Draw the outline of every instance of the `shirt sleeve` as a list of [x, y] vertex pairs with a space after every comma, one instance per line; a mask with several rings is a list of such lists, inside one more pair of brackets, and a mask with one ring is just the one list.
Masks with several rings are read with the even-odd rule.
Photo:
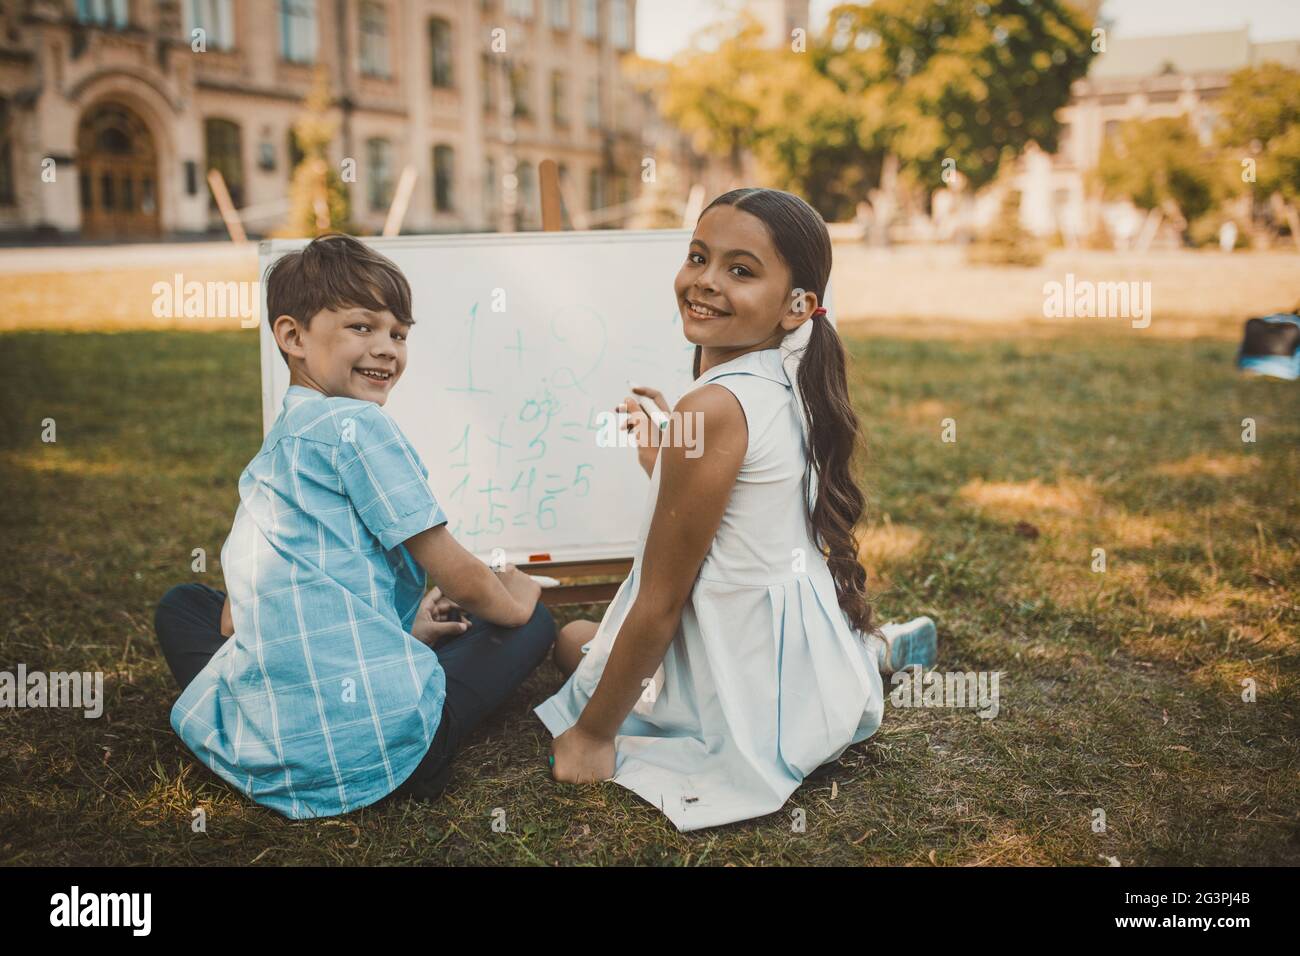
[[340, 438], [336, 454], [336, 467], [345, 492], [366, 528], [389, 550], [422, 531], [446, 523], [447, 518], [429, 488], [426, 469], [418, 454], [391, 418], [377, 405], [369, 402], [369, 407], [348, 415], [339, 415]]

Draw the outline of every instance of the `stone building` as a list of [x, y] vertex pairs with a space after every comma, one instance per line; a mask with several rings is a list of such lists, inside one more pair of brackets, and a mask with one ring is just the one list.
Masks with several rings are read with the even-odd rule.
[[360, 231], [380, 230], [402, 171], [412, 165], [417, 175], [404, 232], [457, 232], [538, 226], [537, 162], [556, 159], [568, 207], [593, 211], [628, 200], [641, 182], [643, 102], [620, 76], [619, 61], [635, 44], [635, 0], [15, 0], [0, 6], [0, 234], [16, 241], [42, 235], [110, 239], [203, 234], [222, 227], [206, 181], [207, 169], [220, 169], [251, 233], [265, 233], [282, 221], [296, 152], [292, 126], [319, 70], [327, 78], [338, 128], [330, 161], [354, 160], [356, 175], [349, 188], [353, 222]]

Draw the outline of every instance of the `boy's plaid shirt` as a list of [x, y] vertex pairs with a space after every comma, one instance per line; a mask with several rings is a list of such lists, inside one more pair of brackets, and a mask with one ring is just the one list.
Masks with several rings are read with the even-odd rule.
[[447, 520], [427, 484], [427, 469], [395, 423], [377, 404], [290, 386], [279, 416], [238, 483], [241, 501], [220, 557], [236, 630], [178, 699], [171, 713], [172, 727], [213, 771], [260, 803], [293, 818], [337, 815], [375, 802], [403, 783], [424, 756], [440, 722], [446, 679], [434, 652], [409, 634], [425, 585], [425, 575], [401, 542]]

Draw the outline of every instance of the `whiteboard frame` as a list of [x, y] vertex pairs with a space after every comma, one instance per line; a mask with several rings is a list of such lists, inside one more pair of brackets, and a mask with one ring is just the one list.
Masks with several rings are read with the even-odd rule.
[[[596, 238], [603, 244], [633, 245], [648, 238], [661, 240], [676, 236], [686, 250], [694, 233], [694, 229], [648, 229], [644, 230], [591, 230], [551, 232], [424, 234], [389, 237], [353, 237], [386, 256], [390, 250], [459, 247], [469, 246], [498, 248], [550, 244], [585, 244]], [[287, 363], [281, 358], [267, 319], [268, 311], [265, 276], [271, 263], [287, 253], [304, 248], [311, 242], [310, 238], [261, 240], [258, 244], [258, 276], [260, 300], [259, 344], [264, 439], [281, 411], [289, 376]], [[593, 544], [581, 553], [549, 552], [551, 562], [626, 561], [635, 556], [624, 544], [605, 546]], [[828, 280], [824, 304], [831, 324], [835, 324], [831, 307], [833, 274]], [[526, 563], [527, 555], [508, 555], [508, 560], [521, 565]], [[283, 383], [280, 403], [276, 403], [277, 380]]]

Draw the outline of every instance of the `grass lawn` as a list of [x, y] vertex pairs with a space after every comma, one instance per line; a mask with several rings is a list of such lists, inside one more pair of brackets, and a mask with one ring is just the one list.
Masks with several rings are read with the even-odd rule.
[[[170, 585], [191, 579], [222, 587], [218, 556], [237, 504], [237, 476], [261, 443], [255, 332], [2, 333], [0, 516], [1, 669], [105, 671], [105, 716], [55, 709], [0, 709], [0, 862], [15, 864], [432, 864], [884, 864], [1243, 865], [1300, 863], [1300, 692], [1296, 637], [1300, 614], [1300, 392], [1296, 384], [1241, 377], [1232, 367], [1233, 341], [1159, 340], [1132, 330], [1071, 330], [1053, 337], [959, 341], [850, 337], [852, 389], [871, 447], [863, 477], [872, 505], [862, 548], [883, 619], [929, 614], [940, 624], [941, 670], [1001, 671], [999, 715], [983, 720], [972, 710], [887, 708], [881, 732], [808, 780], [781, 812], [746, 823], [681, 835], [654, 809], [612, 783], [581, 789], [554, 785], [546, 767], [549, 737], [530, 710], [561, 683], [548, 661], [462, 756], [443, 800], [293, 823], [237, 794], [193, 759], [168, 726], [176, 690], [152, 636], [153, 605]], [[600, 615], [599, 607], [562, 609], [557, 620]], [[192, 549], [207, 551], [207, 573], [190, 571]], [[191, 832], [191, 810], [206, 809], [206, 833]], [[1254, 418], [1258, 442], [1242, 443], [1242, 418]], [[57, 421], [57, 443], [40, 441], [44, 418]], [[940, 441], [943, 419], [955, 419], [957, 442]], [[493, 809], [504, 809], [507, 832], [492, 831]], [[1095, 548], [1105, 549], [1106, 571], [1092, 571]], [[807, 819], [803, 833], [791, 826], [796, 807]], [[1258, 699], [1241, 699], [1248, 678]]]

